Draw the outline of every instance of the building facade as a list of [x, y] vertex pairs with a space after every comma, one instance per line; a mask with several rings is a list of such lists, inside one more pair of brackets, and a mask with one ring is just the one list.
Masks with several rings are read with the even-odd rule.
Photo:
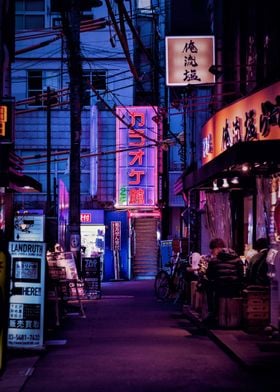
[[[189, 165], [175, 185], [177, 192], [182, 192], [187, 202], [186, 219], [190, 228], [189, 234], [190, 250], [208, 254], [208, 241], [214, 237], [223, 237], [228, 246], [235, 248], [241, 256], [253, 247], [258, 237], [269, 237], [271, 248], [279, 250], [277, 206], [279, 202], [278, 198], [279, 160], [278, 154], [279, 138], [279, 28], [271, 1], [265, 5], [248, 1], [237, 2], [209, 1], [208, 6], [212, 33], [215, 37], [215, 62], [210, 69], [217, 79], [210, 90], [211, 98], [209, 102], [209, 118], [198, 130], [200, 142], [196, 150], [196, 166], [193, 170]], [[278, 327], [279, 321], [279, 283], [275, 280], [277, 266], [271, 261], [272, 276], [271, 295], [271, 322]]]
[[[165, 100], [164, 75], [164, 57], [162, 51], [164, 35], [165, 2], [135, 1], [112, 2], [106, 1], [90, 1], [72, 5], [80, 7], [79, 55], [82, 67], [81, 126], [79, 137], [80, 147], [80, 195], [81, 225], [86, 227], [100, 225], [95, 236], [101, 248], [89, 242], [81, 234], [81, 242], [88, 253], [102, 252], [105, 279], [153, 277], [157, 271], [159, 234], [161, 230], [161, 207], [158, 195], [164, 181], [158, 180], [163, 178], [162, 115], [159, 108]], [[69, 38], [63, 24], [63, 15], [57, 1], [43, 0], [35, 3], [27, 1], [16, 1], [16, 39], [15, 62], [12, 68], [12, 93], [15, 98], [15, 117], [16, 151], [23, 159], [26, 173], [41, 182], [43, 189], [40, 194], [30, 193], [27, 197], [15, 199], [15, 210], [42, 210], [46, 217], [46, 240], [51, 245], [58, 241], [65, 247], [69, 247], [69, 211], [73, 194], [71, 190], [71, 160], [73, 125], [71, 121], [71, 103], [72, 95], [69, 62], [73, 53], [69, 52]], [[125, 170], [130, 172], [130, 183], [122, 184], [118, 182], [116, 170], [122, 158], [128, 165]], [[137, 143], [143, 147], [142, 156], [126, 152], [132, 147], [137, 148]], [[121, 243], [115, 248], [116, 226], [121, 232]], [[126, 138], [119, 143], [115, 137], [119, 131], [127, 134]], [[100, 211], [104, 212], [102, 220], [86, 220], [95, 215], [100, 216]], [[141, 107], [143, 111], [135, 115], [137, 107]], [[155, 151], [150, 162], [149, 150]], [[156, 195], [151, 197], [150, 188]], [[146, 198], [139, 196], [142, 191]], [[147, 240], [151, 246], [146, 247]]]

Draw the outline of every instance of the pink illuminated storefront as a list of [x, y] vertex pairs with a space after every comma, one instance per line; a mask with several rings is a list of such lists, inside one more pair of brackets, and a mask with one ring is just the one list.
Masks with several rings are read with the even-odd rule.
[[116, 199], [115, 208], [121, 210], [126, 210], [128, 213], [129, 227], [130, 269], [130, 276], [138, 278], [153, 278], [157, 270], [158, 238], [158, 233], [160, 222], [160, 213], [157, 206], [158, 198], [158, 124], [156, 120], [156, 107], [145, 107], [131, 106], [125, 108], [121, 107], [117, 107], [116, 138]]
[[[201, 149], [201, 167], [190, 173], [183, 174], [175, 186], [183, 191], [189, 203], [190, 195], [196, 194], [201, 202], [200, 217], [202, 222], [200, 227], [201, 249], [207, 251], [209, 238], [222, 237], [230, 247], [234, 248], [241, 256], [253, 247], [257, 238], [266, 237], [270, 239], [270, 247], [278, 252], [278, 258], [270, 259], [271, 294], [270, 324], [278, 325], [280, 318], [280, 223], [280, 127], [280, 112], [279, 108], [280, 94], [280, 82], [276, 82], [237, 101], [220, 110], [206, 122], [201, 131], [202, 144]], [[203, 243], [206, 237], [207, 241]]]

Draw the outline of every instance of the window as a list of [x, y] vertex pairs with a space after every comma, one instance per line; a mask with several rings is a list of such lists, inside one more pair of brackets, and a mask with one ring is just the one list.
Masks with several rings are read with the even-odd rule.
[[35, 97], [34, 101], [30, 102], [30, 105], [42, 106], [42, 99], [41, 95], [43, 91], [43, 82], [42, 71], [28, 71], [28, 98]]
[[[80, 10], [83, 11], [91, 11], [91, 8], [95, 6], [102, 5], [102, 2], [97, 0], [83, 0], [80, 4]], [[51, 12], [59, 12], [60, 7], [59, 6], [59, 2], [61, 2], [61, 0], [51, 0]]]
[[46, 96], [41, 96], [47, 92], [47, 88], [50, 87], [51, 93], [51, 102], [52, 104], [56, 103], [58, 99], [57, 95], [58, 83], [58, 77], [57, 72], [51, 71], [33, 70], [29, 70], [27, 76], [27, 90], [28, 88], [27, 94], [28, 98], [34, 97], [34, 99], [28, 103], [33, 106], [42, 106], [46, 104]]
[[84, 106], [90, 106], [91, 104], [91, 98], [90, 100], [91, 95], [95, 95], [92, 91], [91, 86], [93, 86], [97, 91], [102, 92], [106, 91], [107, 87], [107, 78], [106, 71], [100, 70], [96, 70], [94, 71], [85, 71], [83, 74], [83, 80], [85, 88], [84, 93], [84, 98], [83, 102]]
[[151, 10], [151, 0], [138, 0], [137, 3], [137, 8], [140, 10], [147, 11]]
[[15, 15], [16, 30], [27, 29], [35, 29], [44, 28], [45, 10], [45, 0], [16, 0], [15, 3], [16, 17]]

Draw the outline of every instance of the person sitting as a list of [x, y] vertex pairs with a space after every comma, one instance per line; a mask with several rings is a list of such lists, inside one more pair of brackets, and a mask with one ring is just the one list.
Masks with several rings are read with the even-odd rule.
[[258, 285], [263, 286], [268, 286], [270, 281], [268, 275], [268, 264], [266, 260], [268, 255], [269, 245], [267, 238], [261, 237], [256, 242], [254, 248], [256, 249], [257, 253], [251, 257], [249, 261], [246, 273], [246, 286]]
[[206, 277], [208, 281], [206, 292], [208, 305], [208, 321], [215, 321], [217, 315], [219, 298], [224, 297], [228, 298], [239, 297], [243, 288], [244, 280], [243, 265], [242, 261], [235, 251], [225, 247], [224, 241], [220, 238], [216, 238], [210, 241], [209, 245], [212, 255], [208, 262], [206, 273]]

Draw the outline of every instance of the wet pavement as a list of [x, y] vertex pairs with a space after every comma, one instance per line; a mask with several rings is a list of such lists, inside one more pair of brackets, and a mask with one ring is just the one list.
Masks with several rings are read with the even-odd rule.
[[86, 318], [75, 316], [67, 317], [60, 328], [49, 334], [45, 350], [38, 352], [9, 352], [7, 369], [0, 378], [0, 391], [11, 392], [60, 392], [64, 391], [97, 392], [181, 392], [211, 392], [234, 391], [243, 392], [278, 391], [280, 386], [280, 378], [278, 369], [280, 365], [280, 356], [277, 350], [268, 348], [268, 342], [255, 336], [251, 336], [242, 331], [208, 330], [201, 325], [195, 314], [188, 314], [185, 307], [181, 304], [170, 301], [164, 303], [156, 300], [153, 290], [153, 281], [114, 282], [102, 284], [102, 298], [84, 302]]

